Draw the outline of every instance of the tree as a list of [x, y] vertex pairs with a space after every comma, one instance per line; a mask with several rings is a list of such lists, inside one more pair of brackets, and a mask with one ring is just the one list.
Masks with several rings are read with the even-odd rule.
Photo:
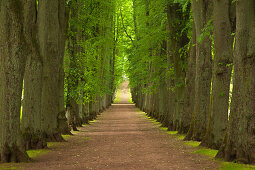
[[210, 24], [212, 13], [212, 1], [208, 0], [209, 1], [204, 1], [198, 0], [200, 1], [192, 0], [192, 9], [193, 11], [196, 34], [196, 68], [195, 89], [194, 110], [192, 116], [192, 121], [187, 135], [184, 140], [196, 140], [201, 141], [204, 136], [206, 132], [207, 124], [209, 115], [210, 97], [211, 84], [212, 70], [212, 61], [211, 44], [210, 33], [211, 35]]
[[24, 95], [22, 112], [21, 127], [22, 132], [25, 141], [26, 149], [43, 148], [47, 147], [46, 141], [43, 135], [41, 120], [42, 119], [41, 108], [42, 84], [43, 78], [42, 74], [43, 70], [42, 64], [43, 66], [42, 58], [40, 52], [40, 46], [38, 38], [38, 29], [37, 14], [36, 1], [31, 0], [29, 3], [26, 3], [27, 9], [26, 13], [27, 17], [25, 28], [25, 35], [28, 43], [27, 48], [26, 54], [28, 57], [26, 64], [25, 74], [24, 79]]
[[233, 92], [231, 106], [231, 110], [226, 135], [217, 156], [222, 158], [227, 161], [237, 160], [238, 162], [255, 164], [254, 130], [255, 126], [254, 117], [254, 112], [255, 108], [254, 106], [255, 100], [254, 95], [255, 91], [254, 76], [254, 69], [255, 44], [254, 40], [255, 36], [255, 10], [254, 12], [255, 5], [255, 1], [236, 1], [236, 34], [234, 56], [234, 61], [233, 59], [234, 67]]
[[60, 21], [65, 16], [65, 12], [59, 8], [61, 2], [62, 5], [65, 0], [59, 0], [55, 1], [49, 0], [44, 1], [40, 1], [38, 7], [38, 17], [39, 23], [38, 30], [38, 34], [40, 45], [40, 53], [42, 57], [43, 64], [43, 68], [42, 95], [41, 104], [42, 122], [42, 126], [43, 132], [48, 141], [64, 141], [58, 129], [57, 119], [59, 111], [59, 92], [58, 87], [60, 66], [62, 50], [61, 47], [63, 47], [62, 43], [63, 29], [60, 24], [64, 22]]
[[[23, 78], [25, 70], [26, 60], [26, 54], [23, 52], [26, 48], [26, 37], [23, 32], [26, 22], [27, 22], [24, 11], [26, 11], [24, 2], [15, 0], [3, 0], [0, 4], [0, 38], [0, 53], [1, 57], [0, 64], [0, 109], [0, 121], [1, 119], [0, 128], [0, 162], [13, 162], [28, 161], [29, 159], [25, 151], [23, 140], [20, 129], [20, 118], [21, 98], [22, 94]], [[31, 2], [28, 2], [28, 7]]]
[[188, 65], [186, 73], [185, 89], [184, 96], [183, 112], [182, 117], [181, 125], [178, 133], [185, 134], [188, 132], [190, 125], [190, 121], [192, 118], [192, 113], [194, 108], [195, 86], [196, 65], [196, 29], [194, 24], [193, 22], [192, 33], [192, 38], [190, 44], [190, 52], [188, 58]]
[[210, 118], [209, 119], [209, 123], [205, 137], [204, 137], [201, 145], [209, 147], [215, 149], [219, 149], [223, 139], [227, 126], [228, 119], [229, 97], [230, 84], [232, 68], [233, 48], [233, 43], [231, 23], [230, 16], [231, 16], [230, 9], [231, 1], [214, 1], [213, 15], [214, 35], [214, 49], [215, 53], [213, 63], [213, 71], [212, 86]]
[[167, 7], [167, 16], [170, 34], [168, 41], [169, 47], [168, 51], [170, 52], [168, 57], [169, 63], [174, 71], [171, 78], [174, 90], [174, 95], [170, 96], [176, 101], [173, 103], [174, 106], [172, 127], [171, 130], [177, 130], [181, 128], [182, 117], [183, 113], [183, 109], [185, 85], [185, 68], [187, 56], [187, 51], [185, 48], [189, 42], [189, 40], [187, 36], [188, 30], [184, 30], [187, 26], [187, 22], [189, 18], [189, 9], [184, 13], [182, 10], [180, 3], [169, 3]]

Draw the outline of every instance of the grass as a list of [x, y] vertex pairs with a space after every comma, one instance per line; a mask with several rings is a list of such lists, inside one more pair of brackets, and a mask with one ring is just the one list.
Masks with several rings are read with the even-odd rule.
[[221, 165], [222, 166], [218, 169], [223, 170], [252, 170], [252, 169], [254, 170], [255, 168], [255, 166], [253, 165], [248, 165], [235, 163], [229, 162], [222, 162]]
[[180, 134], [176, 134], [176, 138], [180, 140], [185, 140], [183, 139], [187, 136], [186, 135]]
[[185, 144], [193, 147], [198, 147], [199, 146], [201, 142], [193, 141], [185, 141]]
[[34, 158], [40, 155], [43, 155], [49, 152], [49, 150], [47, 149], [39, 149], [37, 150], [28, 150], [26, 151], [28, 155], [30, 158]]
[[178, 131], [168, 131], [165, 133], [173, 135], [177, 135], [178, 133]]
[[164, 131], [168, 131], [168, 128], [166, 127], [161, 126], [158, 128]]
[[63, 144], [63, 142], [47, 142], [47, 147], [50, 147], [48, 148], [52, 147]]
[[88, 124], [93, 123], [94, 123], [98, 121], [99, 120], [95, 119], [88, 122], [90, 123]]
[[216, 155], [218, 151], [219, 150], [210, 149], [206, 148], [202, 148], [197, 150], [193, 153], [196, 153], [208, 156], [211, 158], [214, 158]]
[[63, 140], [66, 140], [72, 136], [70, 135], [63, 135], [61, 136], [65, 139]]
[[[149, 117], [150, 116], [146, 116], [148, 119], [149, 120], [153, 123], [156, 124], [161, 124], [161, 123], [154, 119]], [[162, 128], [162, 130], [163, 130], [163, 129]]]
[[5, 164], [0, 164], [0, 170], [19, 170], [22, 168], [18, 167], [16, 166], [18, 166], [17, 163], [3, 163]]

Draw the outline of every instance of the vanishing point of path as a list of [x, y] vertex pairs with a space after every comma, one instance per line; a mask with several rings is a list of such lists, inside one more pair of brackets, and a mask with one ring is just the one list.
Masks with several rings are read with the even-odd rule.
[[129, 104], [128, 100], [129, 96], [127, 88], [127, 83], [124, 82], [118, 104], [114, 104], [106, 111], [100, 115], [95, 123], [80, 128], [80, 132], [67, 139], [68, 141], [52, 147], [50, 152], [44, 155], [35, 158], [35, 162], [27, 164], [22, 164], [22, 168], [27, 169], [35, 169], [33, 170], [44, 169], [78, 170], [82, 169], [115, 170], [115, 169], [120, 170], [124, 169], [129, 170], [135, 169], [138, 170], [144, 169], [149, 170], [159, 169], [157, 170], [172, 169], [177, 169], [181, 170], [185, 169], [189, 170], [208, 169], [218, 169], [217, 163], [209, 158], [198, 154], [190, 153], [195, 150], [189, 146], [185, 146], [181, 141], [159, 129], [157, 125], [147, 119], [133, 104]]

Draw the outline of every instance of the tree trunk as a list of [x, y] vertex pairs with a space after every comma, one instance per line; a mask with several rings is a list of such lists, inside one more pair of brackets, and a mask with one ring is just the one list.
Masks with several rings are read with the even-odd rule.
[[229, 95], [230, 84], [232, 67], [233, 49], [233, 39], [231, 35], [232, 31], [231, 32], [230, 15], [230, 10], [231, 1], [219, 0], [221, 1], [214, 1], [214, 13], [213, 17], [214, 31], [214, 46], [215, 52], [213, 70], [212, 94], [211, 97], [211, 106], [209, 123], [206, 135], [200, 145], [215, 149], [219, 149], [222, 142], [227, 125], [228, 119]]
[[176, 6], [171, 6], [173, 5], [169, 4], [167, 6], [167, 30], [172, 33], [170, 34], [167, 42], [167, 56], [168, 70], [167, 86], [169, 90], [168, 97], [168, 102], [169, 100], [168, 107], [168, 115], [169, 121], [168, 130], [176, 130], [176, 119], [177, 121], [176, 112], [176, 93], [174, 89], [175, 89], [175, 83], [174, 79], [175, 73], [174, 67], [175, 59], [174, 59], [176, 51], [176, 39], [174, 38], [175, 28], [174, 22], [173, 22], [176, 15], [175, 14], [176, 10]]
[[43, 148], [47, 147], [46, 141], [44, 137], [43, 138], [43, 133], [41, 129], [41, 107], [42, 85], [42, 58], [39, 51], [39, 44], [37, 36], [38, 30], [38, 25], [36, 13], [37, 13], [36, 4], [35, 0], [30, 0], [25, 3], [25, 22], [24, 31], [27, 43], [27, 54], [28, 58], [27, 60], [24, 78], [24, 94], [22, 114], [21, 124], [21, 128], [23, 136], [25, 141], [26, 149], [36, 149]]
[[83, 115], [82, 119], [84, 124], [88, 124], [89, 118], [89, 103], [85, 103], [84, 105], [83, 103], [82, 111], [82, 115]]
[[66, 135], [71, 134], [70, 130], [71, 130], [69, 126], [68, 125], [66, 115], [65, 107], [64, 90], [64, 81], [65, 77], [64, 66], [64, 57], [66, 41], [67, 37], [67, 33], [69, 18], [69, 8], [67, 7], [66, 6], [65, 0], [59, 0], [59, 18], [60, 30], [61, 32], [59, 40], [60, 48], [60, 63], [59, 71], [58, 90], [59, 95], [58, 100], [58, 117], [57, 121], [58, 127], [58, 131], [62, 134]]
[[66, 15], [63, 13], [59, 13], [59, 2], [63, 0], [54, 0], [56, 1], [48, 0], [43, 1], [39, 1], [38, 12], [38, 19], [39, 25], [38, 30], [39, 34], [40, 50], [43, 60], [43, 80], [41, 108], [43, 125], [43, 130], [46, 137], [48, 141], [64, 141], [58, 129], [57, 121], [59, 109], [59, 92], [58, 88], [60, 64], [60, 56], [62, 55], [61, 50], [62, 45], [59, 43], [62, 37], [63, 32], [61, 31], [60, 18], [58, 18], [62, 15]]
[[78, 131], [77, 127], [80, 125], [78, 121], [79, 121], [79, 117], [77, 117], [77, 115], [79, 116], [79, 105], [77, 104], [75, 99], [73, 98], [70, 99], [70, 104], [67, 105], [67, 117], [69, 126], [71, 127], [73, 131]]
[[25, 151], [23, 138], [22, 137], [20, 127], [20, 117], [21, 101], [23, 82], [23, 78], [25, 69], [26, 61], [26, 56], [24, 52], [25, 48], [25, 38], [23, 32], [23, 27], [24, 19], [23, 21], [24, 4], [22, 1], [12, 0], [2, 0], [0, 4], [0, 54], [1, 58], [0, 63], [0, 119], [1, 120], [0, 127], [0, 162], [16, 162], [27, 161], [29, 160], [28, 156]]
[[185, 140], [194, 140], [201, 141], [205, 134], [207, 126], [209, 114], [210, 98], [211, 82], [212, 72], [211, 59], [212, 61], [211, 48], [211, 41], [209, 35], [205, 35], [200, 43], [198, 40], [201, 39], [202, 30], [207, 27], [208, 22], [211, 18], [212, 6], [212, 1], [208, 0], [202, 1], [192, 0], [192, 7], [194, 15], [194, 20], [196, 28], [196, 41], [197, 39], [196, 48], [196, 68], [195, 89], [194, 110], [190, 127], [187, 135]]
[[254, 97], [255, 91], [255, 40], [254, 42], [255, 36], [255, 1], [236, 1], [236, 37], [234, 57], [234, 72], [233, 93], [231, 105], [231, 111], [226, 136], [220, 149], [216, 157], [221, 157], [228, 161], [238, 160], [238, 162], [255, 164], [255, 147], [254, 143], [255, 135], [255, 95]]
[[58, 86], [59, 84], [59, 89], [58, 108], [58, 129], [61, 134], [66, 135], [71, 134], [71, 130], [69, 126], [68, 125], [67, 121], [65, 105], [64, 92], [64, 83], [65, 75], [63, 65], [62, 63], [60, 67], [59, 79]]
[[185, 134], [188, 132], [190, 125], [190, 121], [192, 118], [192, 114], [194, 107], [195, 88], [195, 84], [196, 64], [196, 46], [195, 48], [196, 42], [196, 32], [194, 22], [193, 24], [192, 37], [191, 41], [190, 50], [190, 54], [188, 60], [188, 65], [186, 77], [185, 87], [184, 98], [184, 102], [182, 118], [181, 125], [178, 133]]
[[43, 135], [41, 120], [42, 119], [41, 110], [42, 83], [42, 62], [39, 53], [35, 53], [37, 52], [33, 51], [38, 49], [33, 49], [28, 57], [24, 79], [24, 94], [21, 125], [22, 133], [23, 134], [26, 144], [26, 149], [36, 149], [43, 148], [47, 147], [46, 140]]

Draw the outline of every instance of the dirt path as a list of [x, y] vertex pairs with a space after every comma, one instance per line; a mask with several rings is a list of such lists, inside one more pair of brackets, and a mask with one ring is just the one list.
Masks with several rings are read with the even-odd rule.
[[22, 168], [27, 169], [55, 169], [67, 170], [78, 169], [95, 169], [102, 170], [125, 169], [129, 170], [134, 169], [138, 170], [142, 169], [146, 169], [150, 170], [155, 169], [186, 169], [190, 170], [207, 169], [218, 169], [216, 163], [208, 158], [200, 155], [191, 153], [193, 148], [186, 146], [181, 142], [172, 136], [163, 132], [157, 125], [149, 121], [142, 113], [138, 111], [133, 104], [128, 104], [128, 91], [125, 87], [128, 85], [124, 83], [119, 104], [114, 104], [105, 112], [101, 115], [95, 123], [81, 128], [79, 133], [74, 136], [69, 138], [68, 141], [58, 146], [53, 147], [51, 152], [36, 158], [34, 163], [24, 164]]

